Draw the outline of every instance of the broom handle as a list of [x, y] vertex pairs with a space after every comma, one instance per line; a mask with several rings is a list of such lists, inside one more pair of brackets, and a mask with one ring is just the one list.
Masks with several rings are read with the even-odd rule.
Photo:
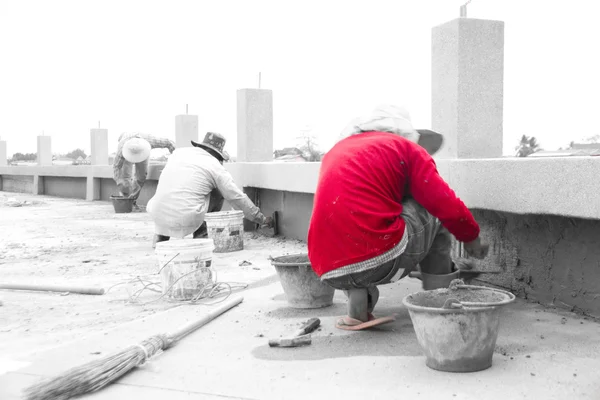
[[206, 315], [199, 319], [191, 322], [168, 334], [167, 335], [171, 344], [175, 343], [196, 330], [205, 325], [217, 317], [239, 304], [243, 301], [243, 297], [236, 297], [224, 303], [220, 306], [212, 310]]
[[50, 285], [21, 284], [20, 284], [0, 283], [0, 289], [20, 290], [35, 291], [63, 292], [77, 293], [81, 294], [96, 295], [102, 295], [106, 292], [103, 288], [81, 287], [72, 286]]

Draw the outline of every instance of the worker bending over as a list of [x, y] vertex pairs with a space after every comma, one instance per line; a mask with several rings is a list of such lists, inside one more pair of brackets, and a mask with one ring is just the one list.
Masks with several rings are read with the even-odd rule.
[[166, 148], [172, 153], [175, 149], [175, 145], [173, 141], [165, 138], [159, 138], [151, 135], [140, 133], [124, 133], [119, 136], [119, 141], [117, 150], [113, 164], [113, 176], [121, 195], [133, 199], [135, 204], [136, 199], [137, 200], [146, 180], [151, 149], [160, 148]]

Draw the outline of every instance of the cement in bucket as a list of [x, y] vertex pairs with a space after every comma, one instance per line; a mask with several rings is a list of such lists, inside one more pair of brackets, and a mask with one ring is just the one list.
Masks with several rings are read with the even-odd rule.
[[310, 309], [327, 307], [332, 305], [335, 289], [321, 282], [317, 275], [313, 271], [307, 254], [295, 254], [274, 258], [271, 262], [278, 274], [289, 305], [294, 308], [305, 309]]
[[493, 355], [499, 330], [500, 313], [503, 306], [514, 301], [515, 297], [512, 293], [496, 289], [466, 285], [460, 285], [455, 289], [440, 289], [420, 292], [409, 295], [403, 299], [403, 303], [408, 309], [418, 341], [426, 357], [426, 365], [432, 369], [449, 372], [474, 372], [484, 370], [491, 367]]
[[157, 243], [155, 251], [158, 261], [159, 269], [163, 268], [160, 273], [162, 285], [162, 290], [166, 297], [176, 300], [191, 300], [203, 290], [205, 286], [212, 283], [212, 273], [211, 268], [212, 260], [212, 256], [214, 245], [212, 239], [172, 239], [169, 241]]
[[215, 248], [214, 253], [223, 253], [243, 250], [243, 231], [244, 233], [243, 221], [244, 215], [242, 211], [236, 210], [231, 211], [225, 211], [209, 213], [205, 214], [205, 221], [207, 225], [208, 236], [214, 241]]

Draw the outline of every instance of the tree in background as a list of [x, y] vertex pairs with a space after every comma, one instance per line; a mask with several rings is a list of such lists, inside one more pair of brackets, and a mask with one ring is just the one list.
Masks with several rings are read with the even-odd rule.
[[86, 160], [87, 156], [83, 150], [78, 148], [66, 154], [65, 157], [67, 157], [76, 160], [80, 157], [81, 157]]
[[297, 139], [301, 142], [299, 148], [303, 153], [303, 157], [309, 162], [320, 162], [323, 154], [319, 151], [317, 141], [315, 136], [311, 134], [312, 128], [308, 126], [301, 130], [301, 135]]
[[519, 157], [526, 157], [540, 150], [541, 150], [536, 138], [532, 136], [531, 137], [523, 135], [518, 146], [514, 149], [517, 151], [516, 156]]
[[24, 153], [26, 154], [20, 153], [14, 153], [12, 157], [11, 161], [15, 162], [16, 161], [35, 161], [37, 158], [37, 153]]
[[582, 140], [584, 141], [582, 142], [590, 144], [600, 143], [600, 135], [595, 135]]

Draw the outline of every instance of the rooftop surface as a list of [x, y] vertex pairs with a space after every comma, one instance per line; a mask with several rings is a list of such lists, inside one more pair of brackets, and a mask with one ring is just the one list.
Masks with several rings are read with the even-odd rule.
[[[404, 296], [420, 290], [420, 282], [411, 278], [383, 287], [376, 315], [398, 314], [396, 322], [363, 332], [348, 332], [334, 329], [335, 317], [345, 314], [345, 296], [337, 291], [333, 306], [315, 310], [299, 310], [288, 307], [283, 291], [268, 257], [304, 251], [304, 243], [246, 233], [244, 251], [212, 255], [219, 281], [250, 285], [235, 294], [245, 297], [243, 302], [108, 388], [87, 397], [96, 399], [144, 398], [149, 399], [290, 399], [375, 398], [472, 399], [600, 399], [600, 384], [596, 372], [600, 366], [600, 324], [585, 317], [518, 300], [504, 309], [492, 368], [481, 372], [464, 374], [438, 372], [427, 368], [408, 313], [401, 301]], [[0, 192], [0, 283], [34, 283], [95, 286], [110, 289], [104, 296], [0, 290], [0, 399], [18, 399], [23, 388], [44, 377], [116, 351], [206, 314], [214, 306], [178, 304], [159, 298], [160, 294], [146, 290], [134, 303], [129, 296], [139, 287], [129, 282], [139, 276], [157, 282], [158, 262], [151, 247], [152, 223], [147, 213], [115, 214], [111, 204]], [[269, 348], [268, 338], [286, 335], [312, 316], [321, 318], [321, 329], [313, 334], [313, 344], [300, 348]]]

